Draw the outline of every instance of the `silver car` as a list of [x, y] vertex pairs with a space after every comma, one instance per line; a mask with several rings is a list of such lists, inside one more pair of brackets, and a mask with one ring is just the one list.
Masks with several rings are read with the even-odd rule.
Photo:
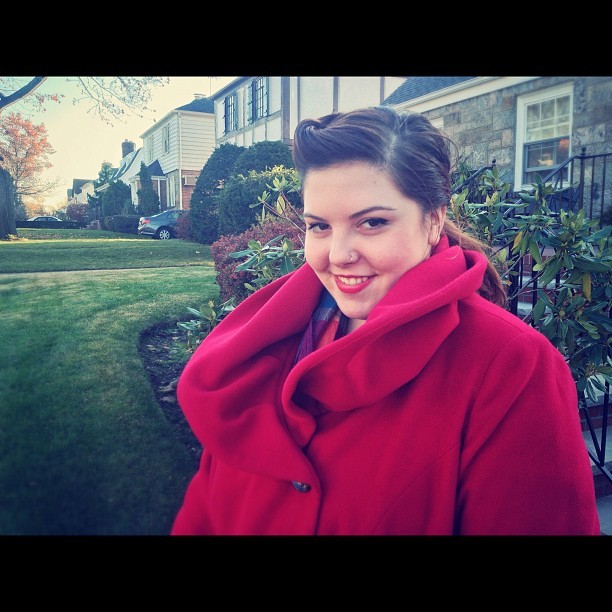
[[164, 240], [174, 238], [176, 235], [175, 231], [178, 220], [186, 211], [178, 209], [169, 209], [160, 213], [150, 216], [144, 216], [140, 217], [137, 231], [139, 235], [148, 235], [155, 239], [159, 239]]

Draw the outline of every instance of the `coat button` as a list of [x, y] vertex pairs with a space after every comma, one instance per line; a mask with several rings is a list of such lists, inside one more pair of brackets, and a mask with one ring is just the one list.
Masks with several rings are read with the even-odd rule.
[[292, 481], [292, 484], [297, 491], [302, 492], [308, 492], [311, 488], [312, 487], [308, 484], [297, 481]]

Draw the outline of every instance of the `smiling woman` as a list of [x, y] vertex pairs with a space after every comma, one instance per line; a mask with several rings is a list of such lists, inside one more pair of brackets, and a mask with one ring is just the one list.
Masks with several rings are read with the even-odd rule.
[[[546, 338], [505, 309], [505, 289], [482, 244], [462, 232], [447, 218], [453, 144], [421, 114], [401, 114], [382, 106], [302, 120], [295, 130], [292, 154], [301, 180], [307, 229], [304, 265], [256, 291], [226, 316], [201, 343], [181, 374], [177, 389], [180, 405], [204, 449], [199, 469], [191, 481], [173, 525], [173, 535], [600, 535], [592, 472], [579, 421], [575, 383], [563, 356]], [[509, 385], [508, 374], [518, 363], [523, 374]]]
[[425, 216], [416, 202], [400, 193], [387, 173], [368, 163], [348, 163], [340, 172], [338, 167], [314, 169], [307, 173], [304, 185], [304, 218], [308, 222], [305, 245], [306, 260], [316, 273], [322, 284], [333, 297], [342, 313], [349, 319], [348, 331], [352, 331], [364, 323], [371, 311], [403, 274], [429, 257], [432, 249], [439, 242], [446, 211], [446, 206], [438, 207]]

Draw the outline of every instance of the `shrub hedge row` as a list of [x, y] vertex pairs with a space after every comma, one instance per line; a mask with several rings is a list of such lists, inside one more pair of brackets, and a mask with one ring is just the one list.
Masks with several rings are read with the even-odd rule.
[[86, 227], [87, 222], [68, 221], [15, 221], [16, 228], [32, 228], [55, 229], [78, 229]]

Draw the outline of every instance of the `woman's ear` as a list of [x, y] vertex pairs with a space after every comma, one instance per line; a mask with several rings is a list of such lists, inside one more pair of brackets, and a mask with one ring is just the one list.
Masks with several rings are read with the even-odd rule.
[[447, 206], [445, 205], [431, 211], [430, 216], [430, 225], [428, 241], [431, 246], [436, 246], [440, 239], [441, 234], [443, 230], [444, 223], [446, 216]]

